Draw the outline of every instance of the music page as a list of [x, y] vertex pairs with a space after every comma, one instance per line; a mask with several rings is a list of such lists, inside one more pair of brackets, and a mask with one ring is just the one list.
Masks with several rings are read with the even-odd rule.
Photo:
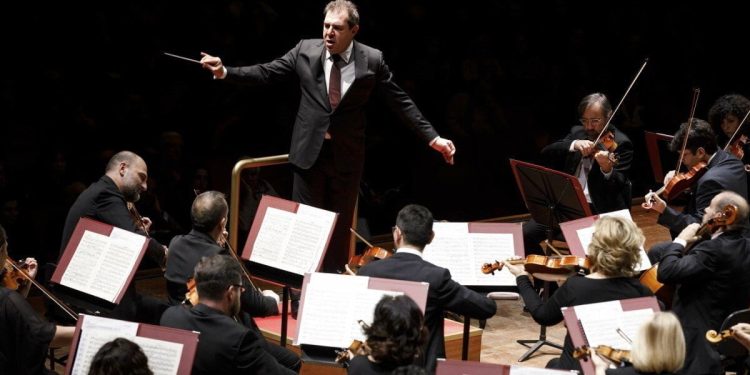
[[88, 315], [84, 315], [80, 333], [76, 352], [74, 358], [74, 363], [71, 374], [74, 375], [88, 375], [90, 364], [97, 351], [106, 343], [116, 338], [120, 337], [131, 339], [136, 336], [139, 324], [130, 322]]
[[139, 257], [147, 237], [114, 227], [109, 236], [86, 230], [83, 235], [61, 279], [61, 284], [63, 285], [114, 303], [122, 290], [127, 287], [127, 281]]
[[176, 375], [178, 371], [183, 349], [183, 344], [167, 341], [137, 336], [131, 339], [141, 347], [148, 358], [148, 364], [151, 371], [156, 375]]
[[[592, 225], [591, 227], [583, 228], [576, 231], [577, 235], [586, 254], [588, 254], [588, 248], [592, 240], [594, 230]], [[649, 269], [652, 265], [642, 244], [640, 250], [640, 261], [636, 269], [638, 271], [643, 271]], [[616, 211], [600, 214], [599, 217], [604, 217], [608, 216], [615, 217], [620, 217], [628, 220], [632, 222], [632, 217], [627, 209], [626, 209]]]
[[574, 306], [574, 308], [588, 343], [590, 347], [595, 347], [601, 345], [607, 345], [617, 349], [627, 350], [631, 350], [631, 344], [628, 340], [632, 341], [635, 337], [641, 324], [653, 315], [653, 310], [649, 309], [644, 309], [627, 311], [623, 311], [620, 301], [610, 301], [608, 302]]

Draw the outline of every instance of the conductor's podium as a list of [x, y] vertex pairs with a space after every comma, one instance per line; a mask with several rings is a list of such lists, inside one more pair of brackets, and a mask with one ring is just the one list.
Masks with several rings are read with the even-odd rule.
[[[444, 328], [446, 351], [447, 358], [460, 360], [462, 347], [463, 324], [449, 319], [444, 319]], [[279, 345], [280, 339], [281, 315], [262, 318], [254, 318], [265, 338], [270, 342]], [[303, 362], [301, 374], [311, 375], [314, 374], [346, 374], [346, 369], [318, 363]], [[469, 333], [469, 339], [468, 360], [475, 361], [480, 361], [482, 329], [472, 326], [471, 325]], [[298, 346], [293, 346], [292, 343], [297, 334], [297, 321], [289, 316], [288, 321], [286, 347], [300, 355], [300, 350]]]

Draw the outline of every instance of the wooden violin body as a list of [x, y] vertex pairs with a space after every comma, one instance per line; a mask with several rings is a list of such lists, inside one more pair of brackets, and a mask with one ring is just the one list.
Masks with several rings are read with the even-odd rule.
[[357, 340], [353, 340], [348, 348], [342, 348], [342, 350], [336, 350], [337, 355], [335, 361], [337, 363], [341, 363], [344, 367], [348, 367], [351, 356], [361, 355], [365, 355], [364, 348], [364, 342]]
[[[628, 350], [615, 349], [606, 345], [600, 345], [593, 349], [596, 353], [604, 358], [609, 360], [618, 365], [624, 362], [631, 362], [630, 357], [630, 351]], [[590, 349], [587, 345], [582, 346], [574, 349], [572, 356], [577, 359], [583, 359], [585, 360], [589, 357]]]
[[2, 281], [4, 287], [13, 290], [17, 290], [21, 287], [23, 287], [27, 284], [29, 279], [20, 271], [23, 270], [28, 269], [28, 265], [23, 262], [15, 262], [8, 258], [3, 266], [4, 268], [3, 276]]
[[199, 303], [199, 299], [196, 282], [194, 278], [190, 278], [186, 283], [187, 291], [185, 295], [185, 299], [182, 304], [190, 303], [190, 305], [195, 306]]
[[[515, 258], [507, 260], [512, 264], [524, 264], [525, 272], [534, 273], [565, 274], [577, 271], [580, 269], [590, 269], [590, 262], [588, 258], [583, 258], [572, 255], [568, 255], [559, 257], [536, 255], [528, 255], [525, 259]], [[483, 273], [487, 274], [492, 273], [497, 270], [501, 270], [503, 266], [502, 262], [495, 261], [494, 263], [484, 263], [481, 268]]]
[[351, 257], [347, 265], [349, 270], [353, 273], [357, 273], [360, 268], [372, 261], [383, 259], [387, 258], [394, 254], [394, 250], [387, 250], [381, 247], [371, 246], [364, 253], [360, 255], [355, 255]]

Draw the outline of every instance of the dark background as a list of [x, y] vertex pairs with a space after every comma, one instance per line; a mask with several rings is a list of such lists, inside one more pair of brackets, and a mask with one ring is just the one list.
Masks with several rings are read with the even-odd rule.
[[[688, 116], [693, 87], [702, 88], [696, 116], [703, 118], [716, 97], [733, 92], [748, 95], [750, 75], [744, 54], [750, 44], [746, 30], [748, 15], [736, 2], [710, 1], [699, 5], [654, 1], [605, 2], [581, 1], [465, 1], [445, 3], [423, 0], [384, 1], [360, 0], [361, 28], [357, 40], [382, 50], [399, 84], [407, 90], [440, 133], [457, 144], [456, 166], [449, 167], [376, 100], [370, 105], [367, 164], [359, 207], [373, 234], [386, 233], [401, 205], [414, 202], [428, 206], [438, 219], [470, 221], [526, 212], [509, 168], [509, 157], [535, 162], [542, 147], [567, 133], [577, 120], [576, 105], [585, 94], [601, 90], [616, 104], [646, 57], [651, 60], [613, 122], [633, 139], [637, 152], [632, 174], [635, 197], [656, 186], [643, 145], [643, 130], [673, 133]], [[144, 215], [170, 216], [154, 224], [164, 237], [189, 229], [188, 212], [194, 187], [228, 191], [231, 168], [240, 157], [286, 154], [299, 93], [294, 82], [255, 89], [215, 81], [198, 65], [162, 56], [162, 50], [199, 59], [200, 50], [219, 56], [230, 66], [269, 61], [291, 49], [300, 38], [321, 38], [324, 1], [208, 1], [199, 3], [157, 0], [82, 2], [20, 2], [3, 4], [0, 20], [5, 69], [0, 80], [1, 131], [0, 164], [1, 223], [10, 233], [12, 254], [55, 260], [64, 216], [77, 193], [102, 174], [104, 164], [112, 153], [127, 148], [145, 156], [151, 177], [149, 192], [139, 206]]]

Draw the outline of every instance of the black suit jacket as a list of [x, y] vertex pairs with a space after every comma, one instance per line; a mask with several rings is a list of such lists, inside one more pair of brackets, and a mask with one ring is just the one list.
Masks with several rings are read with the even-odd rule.
[[[175, 236], [170, 243], [165, 276], [167, 280], [167, 288], [171, 305], [183, 302], [187, 290], [186, 283], [193, 275], [195, 267], [203, 257], [219, 254], [230, 256], [227, 249], [221, 247], [208, 235], [194, 229], [186, 235]], [[253, 316], [263, 317], [278, 314], [278, 307], [274, 298], [265, 296], [253, 287], [243, 278], [245, 289], [241, 297], [242, 310]], [[252, 327], [257, 328], [253, 320]]]
[[183, 305], [173, 306], [166, 310], [162, 316], [160, 325], [164, 326], [200, 332], [197, 350], [192, 370], [192, 375], [211, 374], [294, 374], [296, 373], [280, 365], [273, 356], [263, 349], [264, 337], [246, 327], [219, 311], [202, 304], [199, 304], [191, 309]]
[[453, 281], [449, 270], [432, 264], [413, 254], [398, 252], [391, 257], [367, 264], [359, 270], [358, 275], [411, 281], [428, 282], [429, 288], [425, 316], [425, 324], [430, 333], [425, 352], [424, 361], [425, 368], [431, 373], [435, 371], [437, 358], [445, 358], [444, 327], [444, 311], [446, 310], [478, 319], [487, 319], [494, 315], [497, 308], [494, 301]]
[[687, 374], [723, 374], [718, 353], [705, 339], [706, 330], [719, 330], [724, 319], [732, 312], [747, 308], [750, 303], [750, 244], [748, 232], [733, 231], [725, 233], [714, 239], [700, 242], [685, 255], [682, 255], [683, 248], [681, 244], [672, 243], [662, 252], [658, 270], [658, 280], [664, 283], [678, 285], [673, 306], [674, 311], [681, 321], [686, 339], [687, 351], [685, 366], [682, 373]]
[[730, 190], [747, 199], [747, 174], [741, 161], [722, 150], [718, 150], [708, 165], [708, 169], [691, 190], [691, 197], [681, 214], [668, 206], [658, 218], [658, 223], [669, 228], [674, 239], [688, 224], [701, 222], [706, 207], [710, 206], [710, 201], [719, 193], [725, 190]]
[[[633, 144], [627, 136], [610, 124], [609, 128], [613, 131], [617, 147], [614, 152], [620, 158], [609, 178], [605, 178], [595, 160], [588, 176], [589, 195], [595, 210], [600, 213], [630, 208], [631, 185], [629, 179], [629, 173], [633, 158]], [[569, 152], [572, 141], [588, 139], [587, 134], [581, 125], [572, 127], [570, 132], [566, 137], [547, 146], [541, 152], [553, 168], [574, 176], [582, 158], [581, 152]]]
[[292, 136], [289, 157], [292, 164], [303, 169], [309, 169], [318, 158], [327, 130], [332, 136], [331, 141], [333, 156], [337, 169], [344, 171], [361, 170], [364, 157], [365, 117], [364, 108], [373, 94], [382, 96], [388, 106], [426, 141], [430, 141], [438, 135], [410, 98], [393, 80], [391, 72], [383, 59], [382, 52], [358, 42], [354, 41], [350, 62], [355, 64], [355, 80], [343, 97], [335, 111], [330, 108], [324, 70], [325, 50], [322, 38], [301, 41], [283, 56], [268, 63], [244, 67], [227, 67], [227, 79], [253, 84], [267, 84], [295, 78], [299, 80], [301, 96]]

